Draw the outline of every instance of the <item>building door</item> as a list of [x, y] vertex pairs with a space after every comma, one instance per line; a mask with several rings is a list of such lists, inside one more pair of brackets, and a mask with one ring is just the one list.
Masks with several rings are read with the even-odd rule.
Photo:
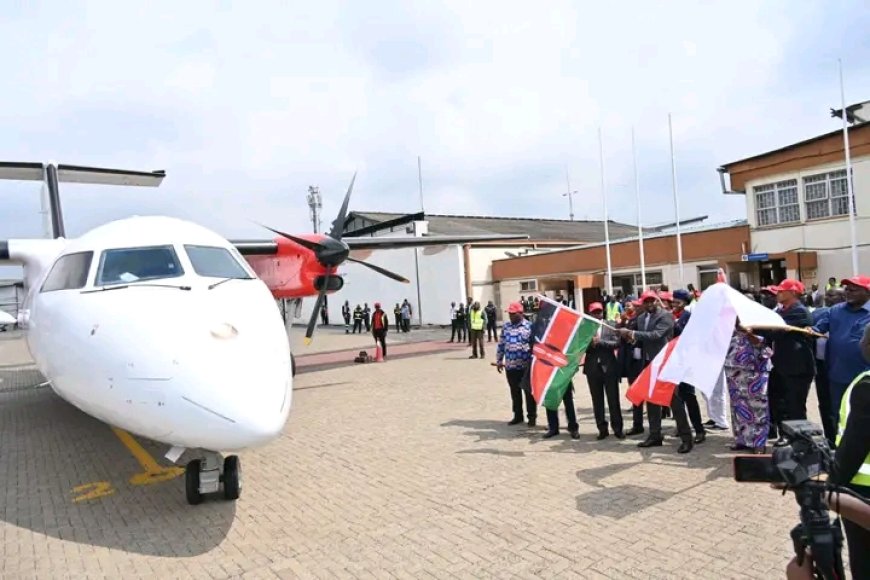
[[588, 310], [588, 306], [594, 302], [600, 302], [603, 300], [603, 296], [601, 292], [598, 288], [584, 288], [582, 291], [582, 304], [576, 304], [576, 309], [579, 310], [584, 311]]
[[762, 287], [772, 285], [776, 285], [786, 278], [786, 264], [785, 260], [768, 260], [759, 262], [759, 273], [760, 283]]
[[576, 304], [575, 288], [575, 284], [574, 280], [569, 280], [567, 283], [567, 293], [566, 298], [569, 302], [569, 304], [574, 303]]

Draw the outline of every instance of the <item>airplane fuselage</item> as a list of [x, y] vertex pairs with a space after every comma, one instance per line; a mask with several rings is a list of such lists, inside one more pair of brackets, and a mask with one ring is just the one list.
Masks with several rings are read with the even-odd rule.
[[[65, 244], [30, 288], [19, 323], [27, 330], [27, 343], [36, 364], [59, 396], [104, 422], [172, 446], [227, 451], [262, 445], [277, 436], [284, 426], [293, 400], [289, 341], [270, 289], [259, 279], [229, 242], [200, 226], [172, 218], [136, 217], [109, 223]], [[10, 241], [10, 255], [27, 253], [26, 243]]]

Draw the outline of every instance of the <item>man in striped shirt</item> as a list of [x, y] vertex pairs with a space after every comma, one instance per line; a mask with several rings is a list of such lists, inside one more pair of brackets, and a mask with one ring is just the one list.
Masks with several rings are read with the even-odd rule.
[[505, 371], [511, 394], [513, 409], [513, 419], [507, 424], [514, 425], [523, 423], [523, 396], [525, 396], [526, 408], [529, 427], [534, 427], [536, 423], [536, 405], [527, 382], [523, 380], [531, 363], [532, 353], [530, 344], [532, 328], [531, 323], [523, 317], [523, 304], [514, 301], [508, 308], [509, 320], [503, 324], [501, 335], [497, 348], [497, 356], [496, 365], [499, 373]]

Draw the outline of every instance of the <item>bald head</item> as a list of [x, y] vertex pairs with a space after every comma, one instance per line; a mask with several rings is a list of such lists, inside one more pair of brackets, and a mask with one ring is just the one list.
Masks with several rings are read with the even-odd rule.
[[825, 305], [830, 307], [834, 305], [845, 301], [844, 289], [837, 287], [828, 289], [825, 294]]

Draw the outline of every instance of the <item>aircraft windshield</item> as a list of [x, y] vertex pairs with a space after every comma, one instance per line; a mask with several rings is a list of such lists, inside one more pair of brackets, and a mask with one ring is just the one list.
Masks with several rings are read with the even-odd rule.
[[142, 280], [150, 280], [183, 276], [184, 272], [174, 248], [170, 245], [148, 247], [112, 249], [104, 251], [101, 257], [100, 265], [95, 282], [96, 286], [131, 283]]
[[251, 276], [232, 254], [226, 248], [194, 245], [184, 245], [195, 272], [199, 275], [205, 277], [228, 278], [250, 278]]

